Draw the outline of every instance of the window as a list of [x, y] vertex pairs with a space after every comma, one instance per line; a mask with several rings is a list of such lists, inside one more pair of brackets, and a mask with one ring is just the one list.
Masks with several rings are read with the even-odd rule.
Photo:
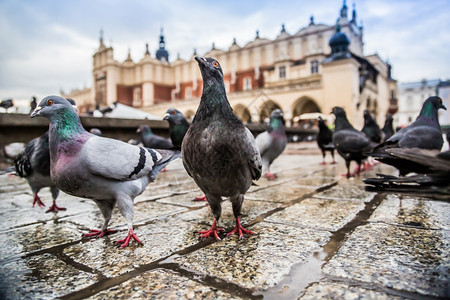
[[192, 88], [190, 87], [186, 87], [185, 92], [185, 98], [188, 99], [192, 98]]
[[251, 90], [252, 88], [252, 82], [251, 77], [245, 77], [244, 80], [244, 84], [243, 89], [246, 90]]
[[136, 107], [140, 107], [142, 105], [141, 96], [141, 89], [140, 87], [136, 87], [133, 92], [133, 106]]
[[280, 66], [279, 69], [279, 78], [282, 79], [286, 78], [286, 67], [284, 66]]
[[315, 60], [311, 61], [311, 74], [315, 74], [318, 73], [319, 69], [319, 64], [318, 60]]

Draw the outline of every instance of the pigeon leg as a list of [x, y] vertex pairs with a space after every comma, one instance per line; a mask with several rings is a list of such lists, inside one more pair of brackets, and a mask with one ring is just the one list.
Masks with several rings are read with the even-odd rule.
[[56, 201], [57, 198], [59, 194], [59, 190], [57, 187], [53, 186], [51, 189], [52, 194], [53, 202], [52, 206], [46, 211], [46, 213], [51, 212], [57, 212], [61, 210], [66, 210], [66, 208], [61, 207], [57, 206]]
[[200, 236], [201, 239], [205, 239], [210, 236], [212, 235], [218, 241], [222, 240], [219, 238], [217, 231], [224, 231], [224, 229], [222, 228], [217, 227], [217, 221], [218, 220], [214, 219], [213, 223], [210, 229], [205, 231], [199, 231], [197, 232]]
[[324, 165], [326, 164], [325, 160], [325, 156], [326, 156], [325, 150], [321, 149], [323, 158], [322, 162], [319, 164]]
[[207, 195], [202, 195], [204, 196], [197, 197], [192, 200], [194, 201], [207, 201], [206, 196]]
[[256, 234], [255, 232], [248, 230], [242, 227], [239, 217], [237, 217], [236, 220], [236, 224], [235, 229], [234, 229], [230, 232], [227, 235], [227, 237], [232, 235], [234, 234], [238, 234], [239, 238], [239, 239], [243, 239], [243, 233], [250, 234]]
[[57, 212], [61, 210], [66, 210], [66, 208], [57, 206], [56, 201], [57, 200], [53, 200], [53, 203], [46, 212], [46, 213], [53, 212]]
[[342, 174], [342, 176], [346, 176], [348, 178], [355, 176], [355, 174], [354, 173], [350, 173], [350, 161], [346, 161], [347, 173]]
[[45, 205], [41, 200], [37, 193], [38, 192], [34, 192], [34, 197], [32, 205], [32, 207], [34, 207], [36, 203], [37, 203], [39, 207], [45, 207]]
[[244, 194], [240, 194], [236, 197], [233, 197], [230, 199], [232, 203], [233, 211], [236, 221], [236, 225], [234, 230], [233, 230], [227, 234], [227, 237], [232, 235], [234, 234], [238, 234], [239, 238], [239, 239], [243, 239], [243, 233], [250, 234], [255, 234], [254, 232], [244, 229], [241, 224], [239, 216], [241, 215], [241, 210], [244, 198]]
[[331, 164], [337, 164], [336, 160], [335, 162], [334, 150], [332, 150], [331, 153], [333, 161], [332, 160]]
[[116, 243], [121, 244], [120, 247], [121, 248], [127, 247], [129, 244], [132, 237], [138, 244], [142, 244], [142, 243], [135, 233], [132, 228], [130, 230], [129, 228], [128, 234], [125, 238], [120, 240], [116, 241]]
[[112, 234], [118, 232], [115, 230], [106, 229], [104, 230], [90, 229], [88, 233], [83, 234], [83, 236], [87, 238], [91, 237], [95, 237], [100, 238], [107, 235]]
[[86, 233], [82, 236], [87, 237], [95, 237], [99, 238], [116, 232], [115, 230], [111, 230], [107, 229], [108, 224], [110, 220], [113, 208], [115, 204], [116, 200], [115, 199], [111, 201], [104, 200], [100, 201], [98, 200], [94, 200], [94, 201], [100, 209], [104, 218], [104, 222], [101, 230], [94, 229], [90, 229], [89, 233]]
[[265, 173], [265, 177], [269, 180], [274, 180], [278, 177], [274, 174], [270, 173], [270, 171], [268, 171]]
[[129, 196], [119, 196], [117, 199], [118, 206], [119, 210], [126, 220], [127, 221], [128, 229], [128, 235], [123, 239], [116, 241], [116, 243], [121, 244], [120, 247], [121, 248], [127, 247], [132, 239], [134, 239], [138, 244], [142, 244], [142, 243], [133, 230], [133, 218], [134, 214], [133, 201]]
[[222, 240], [219, 238], [217, 231], [224, 231], [224, 229], [217, 226], [219, 218], [220, 218], [222, 209], [221, 208], [221, 202], [222, 200], [220, 196], [212, 195], [207, 193], [206, 198], [207, 200], [212, 212], [214, 216], [214, 220], [212, 225], [210, 229], [205, 231], [199, 231], [196, 233], [200, 234], [200, 239], [205, 239], [210, 236], [212, 236], [218, 241]]

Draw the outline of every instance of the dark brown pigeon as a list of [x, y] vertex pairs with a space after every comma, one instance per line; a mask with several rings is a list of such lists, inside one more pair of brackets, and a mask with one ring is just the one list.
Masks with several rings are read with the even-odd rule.
[[373, 147], [368, 137], [363, 133], [355, 129], [349, 122], [346, 116], [344, 109], [340, 107], [334, 107], [331, 112], [336, 116], [335, 123], [335, 130], [333, 136], [333, 144], [340, 155], [345, 159], [347, 170], [346, 176], [350, 177], [355, 174], [350, 173], [350, 162], [355, 160], [358, 165], [356, 173], [359, 173], [361, 169], [361, 162], [368, 157], [364, 152], [369, 152]]
[[154, 134], [148, 125], [140, 125], [138, 129], [137, 128], [137, 133], [141, 133], [141, 140], [144, 146], [149, 148], [162, 149], [169, 149], [173, 148], [173, 145], [171, 141], [167, 139], [160, 136]]
[[244, 199], [244, 195], [251, 185], [252, 181], [260, 178], [262, 170], [262, 164], [259, 152], [252, 134], [234, 114], [226, 96], [222, 70], [218, 62], [213, 58], [196, 57], [203, 79], [203, 91], [199, 106], [193, 121], [187, 132], [182, 145], [183, 163], [188, 173], [195, 181], [200, 188], [204, 192], [215, 219], [210, 229], [205, 231], [198, 231], [202, 238], [213, 236], [216, 240], [220, 240], [218, 232], [224, 230], [217, 227], [221, 212], [222, 197], [229, 197], [232, 204], [234, 215], [236, 219], [236, 227], [227, 235], [238, 234], [239, 238], [243, 238], [243, 233], [253, 234], [254, 233], [243, 228], [240, 222], [241, 207]]
[[321, 164], [325, 165], [326, 164], [325, 160], [326, 152], [328, 151], [330, 152], [332, 156], [332, 160], [331, 164], [336, 164], [335, 158], [334, 155], [335, 148], [332, 140], [333, 136], [333, 132], [329, 129], [324, 120], [320, 117], [318, 118], [319, 132], [316, 139], [319, 147], [321, 150], [323, 158], [323, 160]]

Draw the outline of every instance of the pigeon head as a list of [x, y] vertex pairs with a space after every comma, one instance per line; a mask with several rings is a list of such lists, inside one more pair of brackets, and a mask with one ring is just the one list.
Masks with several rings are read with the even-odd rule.
[[345, 110], [341, 107], [336, 106], [335, 108], [334, 106], [331, 113], [335, 115], [335, 131], [338, 131], [344, 129], [353, 129], [353, 127], [349, 122], [347, 118]]
[[368, 109], [364, 110], [363, 115], [365, 120], [370, 119], [371, 116], [368, 110], [366, 110]]
[[145, 134], [152, 133], [151, 128], [150, 130], [149, 126], [145, 125], [140, 125], [137, 130], [136, 132], [138, 133], [142, 133], [141, 132]]
[[164, 114], [163, 120], [167, 120], [170, 123], [178, 123], [183, 119], [185, 119], [184, 115], [178, 110], [174, 108], [171, 108], [167, 110], [165, 116]]
[[219, 63], [216, 59], [208, 57], [202, 57], [196, 56], [195, 59], [198, 63], [202, 76], [204, 80], [216, 78], [220, 81], [223, 81], [223, 72], [221, 67]]
[[272, 111], [270, 117], [270, 127], [274, 129], [280, 128], [284, 126], [285, 122], [283, 113], [280, 109], [276, 109]]
[[429, 118], [433, 120], [437, 120], [437, 111], [441, 108], [445, 110], [447, 108], [443, 105], [441, 97], [433, 96], [427, 99], [424, 103], [418, 118], [423, 117]]
[[[54, 118], [63, 114], [68, 114], [73, 113], [77, 116], [76, 106], [72, 104], [69, 100], [59, 96], [48, 96], [43, 99], [31, 114], [30, 117], [33, 118], [37, 116], [41, 116], [46, 118], [50, 120], [50, 121]], [[74, 104], [75, 102], [71, 99]]]
[[436, 96], [431, 96], [433, 97], [429, 97], [425, 102], [424, 105], [425, 107], [425, 104], [430, 105], [430, 104], [437, 110], [442, 108], [442, 109], [446, 110], [446, 107], [444, 106], [441, 98]]
[[331, 113], [335, 115], [337, 118], [338, 116], [345, 117], [346, 119], [346, 114], [344, 109], [341, 107], [335, 106], [337, 107], [333, 107]]
[[319, 127], [326, 126], [325, 121], [319, 116], [317, 119]]

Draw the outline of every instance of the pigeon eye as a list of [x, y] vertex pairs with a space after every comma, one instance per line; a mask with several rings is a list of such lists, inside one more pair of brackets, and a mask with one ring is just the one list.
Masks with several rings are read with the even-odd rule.
[[51, 99], [50, 99], [47, 101], [47, 105], [50, 106], [53, 104], [53, 100]]
[[219, 65], [217, 61], [214, 61], [213, 64], [214, 67], [218, 67]]
[[176, 111], [172, 111], [172, 113], [174, 116], [177, 112]]

